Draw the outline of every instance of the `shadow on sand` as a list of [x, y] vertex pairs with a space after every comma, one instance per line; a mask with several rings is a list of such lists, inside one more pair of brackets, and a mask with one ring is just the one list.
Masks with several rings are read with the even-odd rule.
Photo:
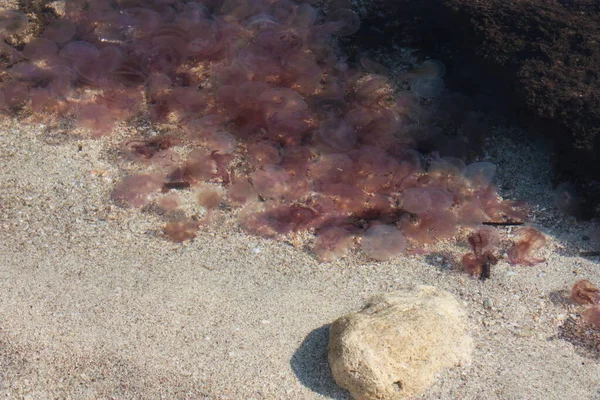
[[325, 325], [309, 333], [291, 358], [290, 363], [293, 371], [300, 382], [313, 391], [325, 396], [338, 400], [347, 400], [351, 398], [348, 393], [337, 386], [335, 383], [327, 361], [327, 349], [329, 329], [329, 325]]

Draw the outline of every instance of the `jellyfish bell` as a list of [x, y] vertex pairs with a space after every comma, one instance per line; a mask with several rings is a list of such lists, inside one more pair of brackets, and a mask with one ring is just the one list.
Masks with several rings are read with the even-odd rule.
[[288, 189], [288, 185], [291, 178], [284, 168], [276, 165], [264, 165], [262, 168], [254, 172], [251, 176], [252, 183], [256, 192], [269, 197], [279, 197], [284, 195]]
[[437, 97], [443, 92], [444, 88], [444, 81], [440, 78], [417, 78], [411, 81], [411, 91], [418, 96], [422, 98], [428, 99]]
[[247, 29], [257, 31], [268, 28], [275, 28], [279, 26], [279, 22], [274, 16], [264, 13], [254, 15], [250, 17], [246, 20], [244, 24]]
[[34, 61], [48, 59], [56, 56], [58, 52], [58, 47], [55, 42], [47, 39], [41, 38], [35, 38], [26, 44], [23, 50], [23, 55], [30, 60]]
[[463, 172], [464, 177], [476, 188], [485, 188], [491, 185], [492, 180], [495, 174], [497, 167], [493, 164], [489, 162], [476, 162], [466, 166]]
[[318, 233], [315, 245], [313, 249], [319, 261], [324, 262], [331, 262], [345, 256], [353, 245], [353, 235], [347, 230], [340, 227], [333, 226], [324, 229]]
[[406, 239], [398, 229], [390, 225], [375, 225], [366, 230], [361, 241], [361, 249], [367, 256], [378, 261], [384, 261], [392, 258], [403, 252], [406, 248]]
[[14, 10], [8, 10], [0, 10], [0, 37], [14, 34], [18, 34], [26, 30], [29, 23], [28, 19], [24, 13]]
[[446, 71], [446, 67], [441, 61], [434, 59], [430, 59], [424, 61], [419, 69], [419, 74], [424, 77], [431, 78], [441, 78], [445, 75]]
[[356, 143], [357, 139], [356, 130], [347, 122], [343, 120], [339, 120], [334, 118], [331, 118], [322, 122], [321, 123], [317, 131], [317, 138], [328, 146], [335, 152], [346, 151], [352, 149]]
[[355, 33], [359, 30], [361, 22], [360, 23], [360, 18], [353, 10], [341, 8], [328, 13], [326, 19], [332, 30], [335, 35], [340, 36], [349, 36]]
[[418, 188], [410, 188], [403, 191], [401, 199], [402, 199], [401, 205], [403, 209], [409, 212], [417, 214], [423, 213], [429, 210], [432, 206], [432, 199], [430, 193], [426, 189]]

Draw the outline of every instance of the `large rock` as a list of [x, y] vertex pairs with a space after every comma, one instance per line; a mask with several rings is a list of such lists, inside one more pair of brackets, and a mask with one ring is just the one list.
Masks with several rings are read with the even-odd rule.
[[404, 399], [419, 393], [433, 382], [435, 374], [446, 368], [471, 363], [472, 339], [467, 335], [465, 314], [459, 302], [449, 293], [430, 286], [412, 286], [399, 291], [378, 296], [369, 301], [362, 311], [341, 317], [330, 326], [328, 360], [336, 383], [349, 391], [356, 400], [369, 400]]

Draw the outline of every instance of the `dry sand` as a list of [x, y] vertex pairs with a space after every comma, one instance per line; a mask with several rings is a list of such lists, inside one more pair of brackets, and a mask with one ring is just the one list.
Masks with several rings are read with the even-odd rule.
[[155, 213], [119, 208], [110, 201], [110, 190], [121, 175], [107, 139], [91, 139], [69, 136], [48, 128], [5, 121], [0, 127], [0, 393], [4, 398], [141, 399], [345, 399], [349, 397], [333, 383], [326, 362], [327, 324], [344, 313], [359, 309], [369, 296], [413, 283], [435, 285], [456, 295], [466, 306], [476, 347], [472, 366], [445, 372], [421, 399], [600, 399], [600, 363], [597, 354], [558, 338], [558, 326], [570, 315], [576, 316], [580, 308], [559, 302], [557, 293], [583, 277], [600, 284], [600, 268], [597, 259], [584, 259], [575, 255], [587, 243], [580, 240], [588, 226], [558, 215], [551, 205], [550, 166], [542, 143], [518, 138], [518, 132], [498, 131], [489, 147], [490, 159], [499, 165], [498, 181], [505, 195], [523, 198], [534, 205], [533, 220], [551, 239], [543, 252], [548, 261], [534, 267], [510, 266], [503, 260], [493, 268], [493, 278], [483, 283], [451, 269], [451, 258], [466, 252], [465, 240], [437, 246], [429, 256], [408, 256], [381, 263], [371, 262], [357, 251], [341, 262], [319, 265], [308, 250], [243, 234], [229, 214], [188, 244], [173, 244], [160, 237], [161, 218]]

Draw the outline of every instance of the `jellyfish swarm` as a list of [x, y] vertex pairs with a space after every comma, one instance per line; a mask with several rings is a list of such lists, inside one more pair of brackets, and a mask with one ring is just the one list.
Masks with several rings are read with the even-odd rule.
[[[47, 26], [20, 51], [2, 42], [0, 110], [21, 116], [20, 110], [29, 108], [39, 117], [74, 116], [78, 127], [93, 136], [111, 135], [117, 123], [142, 115], [167, 135], [128, 137], [120, 149], [133, 165], [129, 174], [114, 187], [113, 200], [139, 208], [155, 202], [165, 210], [178, 210], [179, 195], [198, 192], [196, 206], [213, 215], [221, 202], [239, 208], [240, 224], [248, 232], [266, 237], [281, 238], [300, 231], [316, 232], [314, 250], [320, 260], [329, 261], [346, 255], [356, 240], [368, 257], [377, 260], [393, 258], [410, 245], [425, 245], [454, 236], [460, 226], [473, 228], [485, 221], [519, 217], [515, 204], [500, 200], [492, 183], [495, 165], [485, 162], [469, 164], [443, 153], [421, 154], [415, 150], [421, 140], [437, 134], [420, 99], [448, 95], [443, 85], [444, 64], [429, 59], [412, 76], [412, 91], [395, 94], [385, 69], [363, 57], [356, 63], [349, 62], [335, 39], [358, 31], [361, 22], [355, 12], [339, 4], [324, 14], [307, 2], [287, 0], [211, 1], [175, 0], [131, 0], [122, 2], [65, 0], [64, 15]], [[173, 241], [191, 240], [205, 221], [190, 217], [169, 222], [163, 232]], [[0, 34], [2, 38], [20, 33], [28, 20], [21, 12], [0, 12]], [[197, 190], [221, 185], [219, 192]]]

